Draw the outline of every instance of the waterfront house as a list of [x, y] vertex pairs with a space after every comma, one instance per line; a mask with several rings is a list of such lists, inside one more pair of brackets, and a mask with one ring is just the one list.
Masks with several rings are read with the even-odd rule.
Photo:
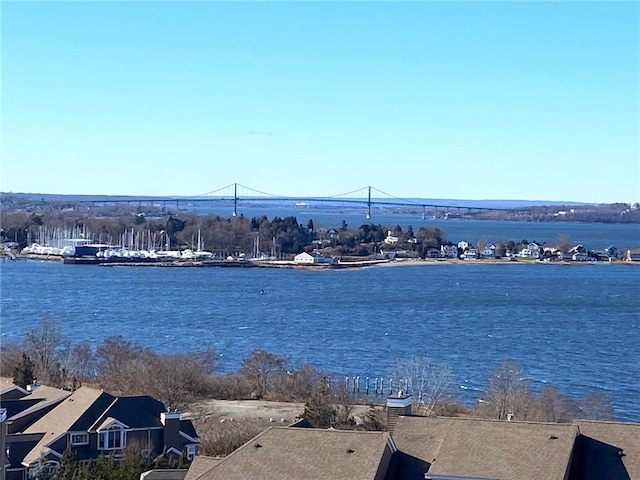
[[311, 264], [315, 263], [315, 257], [310, 254], [306, 252], [302, 252], [294, 257], [294, 262], [297, 264]]
[[393, 236], [391, 231], [388, 231], [388, 235], [387, 236], [384, 240], [384, 243], [388, 245], [396, 245], [399, 241], [399, 237], [395, 236]]
[[495, 244], [491, 244], [483, 248], [480, 252], [480, 258], [485, 259], [495, 258], [496, 256], [496, 252], [497, 248]]
[[463, 252], [462, 258], [465, 260], [469, 260], [476, 259], [478, 258], [478, 253], [476, 249], [472, 248], [469, 248]]
[[117, 460], [123, 458], [127, 445], [135, 445], [142, 450], [143, 455], [153, 458], [164, 453], [178, 457], [183, 455], [192, 459], [197, 453], [199, 441], [191, 420], [181, 420], [179, 412], [168, 412], [162, 403], [148, 396], [129, 396], [117, 397], [96, 389], [82, 387], [61, 400], [49, 411], [41, 410], [42, 415], [23, 430], [6, 432], [6, 480], [22, 480], [28, 477], [29, 470], [37, 465], [44, 465], [53, 470], [59, 467], [63, 453], [68, 446], [74, 449], [79, 461], [90, 461], [102, 454], [111, 456]]
[[563, 260], [564, 258], [563, 253], [557, 244], [553, 243], [545, 243], [543, 246], [543, 250], [542, 254], [545, 259], [558, 260]]
[[573, 255], [575, 253], [586, 253], [586, 249], [582, 244], [578, 244], [571, 248], [570, 247], [569, 253]]
[[433, 247], [428, 247], [426, 253], [426, 257], [429, 258], [437, 258], [441, 257], [441, 253], [440, 249]]
[[518, 254], [518, 256], [524, 258], [535, 258], [533, 252], [528, 248], [523, 248]]
[[589, 260], [588, 259], [588, 257], [587, 253], [583, 252], [576, 252], [571, 255], [571, 260], [576, 261], [580, 261], [580, 262]]
[[540, 258], [543, 249], [541, 245], [534, 242], [530, 242], [532, 243], [528, 243], [527, 248], [531, 253], [530, 256], [534, 258]]
[[605, 249], [604, 252], [610, 259], [618, 259], [620, 258], [620, 254], [618, 248], [614, 246], [610, 246]]
[[307, 265], [312, 264], [334, 264], [334, 257], [330, 256], [326, 256], [316, 251], [310, 253], [304, 252], [295, 256], [293, 261], [297, 264]]
[[458, 241], [457, 247], [459, 250], [464, 251], [471, 247], [472, 247], [472, 245], [465, 241], [460, 241], [459, 243]]
[[441, 250], [441, 256], [447, 258], [458, 258], [458, 246], [454, 244], [444, 244], [440, 246]]
[[394, 248], [389, 249], [385, 249], [381, 248], [376, 258], [385, 259], [405, 258], [408, 256], [408, 252], [405, 250], [398, 250]]

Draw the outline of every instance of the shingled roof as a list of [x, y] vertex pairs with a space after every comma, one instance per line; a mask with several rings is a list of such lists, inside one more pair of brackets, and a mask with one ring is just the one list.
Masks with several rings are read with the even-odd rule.
[[573, 423], [579, 428], [580, 434], [577, 451], [577, 455], [579, 462], [579, 470], [577, 478], [585, 480], [615, 479], [634, 480], [640, 480], [640, 423], [630, 423], [595, 421], [587, 421], [581, 420]]
[[71, 394], [71, 392], [56, 388], [45, 386], [38, 386], [34, 391], [27, 391], [16, 385], [14, 385], [0, 391], [0, 401], [3, 407], [7, 409], [8, 419], [10, 422], [9, 429], [9, 433], [26, 429], [29, 425], [33, 423], [45, 413], [53, 408]]
[[86, 387], [81, 387], [55, 407], [53, 411], [41, 418], [27, 429], [23, 433], [45, 433], [44, 437], [24, 458], [23, 463], [29, 465], [38, 459], [42, 453], [47, 451], [47, 445], [64, 433], [71, 430], [79, 431], [87, 430], [95, 416], [103, 412], [116, 398], [102, 391]]
[[289, 480], [325, 480], [331, 478], [341, 478], [353, 480], [373, 480], [384, 475], [392, 453], [395, 448], [388, 433], [378, 432], [362, 432], [279, 427], [272, 427], [258, 435], [216, 465], [196, 477], [188, 476], [192, 480], [234, 479]]
[[570, 467], [573, 447], [578, 431], [577, 426], [566, 424], [511, 422], [463, 418], [434, 418], [405, 416], [398, 419], [393, 438], [400, 453], [398, 478], [424, 478], [424, 472], [434, 475], [483, 478], [495, 478], [503, 480], [519, 480], [560, 479], [565, 478]]
[[224, 457], [196, 456], [193, 460], [190, 465], [186, 476], [184, 480], [194, 480], [200, 477], [205, 473], [217, 466], [220, 462], [224, 460]]

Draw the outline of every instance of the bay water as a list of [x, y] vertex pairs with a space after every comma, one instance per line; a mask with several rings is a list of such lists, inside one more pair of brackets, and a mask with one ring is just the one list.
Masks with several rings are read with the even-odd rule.
[[488, 375], [501, 359], [514, 359], [531, 379], [535, 389], [548, 384], [574, 399], [595, 392], [609, 395], [617, 419], [640, 422], [640, 265], [619, 262], [572, 265], [507, 263], [503, 264], [426, 264], [342, 270], [309, 271], [292, 269], [230, 268], [107, 267], [94, 265], [66, 265], [56, 262], [24, 260], [3, 260], [0, 265], [0, 325], [2, 341], [19, 340], [46, 315], [60, 323], [73, 343], [86, 342], [95, 347], [114, 334], [160, 352], [181, 352], [212, 347], [219, 353], [220, 371], [233, 371], [252, 350], [260, 348], [286, 358], [293, 367], [306, 362], [337, 376], [387, 378], [396, 360], [417, 355], [429, 356], [435, 364], [450, 366], [456, 374], [455, 397], [470, 406], [478, 399]]

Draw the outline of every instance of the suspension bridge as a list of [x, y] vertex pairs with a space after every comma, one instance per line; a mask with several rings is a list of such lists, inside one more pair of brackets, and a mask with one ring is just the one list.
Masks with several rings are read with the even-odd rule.
[[505, 211], [516, 212], [516, 209], [510, 208], [483, 207], [460, 204], [453, 204], [446, 201], [431, 200], [427, 202], [419, 199], [409, 199], [391, 195], [372, 186], [368, 186], [348, 192], [327, 197], [311, 196], [286, 196], [269, 193], [251, 188], [238, 183], [234, 183], [209, 192], [193, 196], [160, 197], [140, 196], [93, 196], [89, 199], [76, 200], [76, 202], [100, 205], [119, 203], [139, 204], [141, 207], [147, 205], [175, 205], [176, 210], [192, 207], [198, 205], [232, 205], [232, 216], [238, 216], [240, 205], [261, 204], [267, 203], [280, 206], [302, 207], [319, 205], [349, 207], [363, 207], [367, 219], [372, 218], [372, 208], [403, 209], [409, 209], [414, 212], [421, 210], [423, 219], [431, 212], [470, 211], [478, 212], [487, 211]]

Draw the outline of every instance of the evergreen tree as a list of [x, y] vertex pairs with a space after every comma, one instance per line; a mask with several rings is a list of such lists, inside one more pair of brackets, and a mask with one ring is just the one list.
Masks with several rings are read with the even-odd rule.
[[61, 462], [61, 466], [57, 473], [57, 480], [77, 480], [78, 460], [76, 452], [72, 449], [70, 443], [65, 450], [62, 457]]
[[34, 379], [35, 371], [35, 364], [31, 360], [27, 354], [23, 352], [21, 361], [14, 370], [13, 377], [14, 383], [22, 388], [26, 388], [26, 386], [32, 384]]
[[40, 456], [37, 461], [34, 467], [30, 468], [29, 477], [32, 480], [56, 480], [56, 473], [55, 468], [48, 464], [44, 456]]
[[124, 460], [118, 469], [117, 474], [118, 479], [126, 480], [140, 479], [140, 474], [149, 469], [140, 453], [130, 454], [130, 453], [126, 455]]
[[315, 428], [330, 428], [336, 416], [336, 411], [333, 405], [331, 387], [328, 380], [325, 376], [314, 389], [309, 399], [305, 405], [304, 416]]
[[117, 480], [117, 466], [110, 456], [100, 455], [96, 460], [89, 465], [88, 471], [86, 476], [83, 476], [83, 478], [94, 480]]

